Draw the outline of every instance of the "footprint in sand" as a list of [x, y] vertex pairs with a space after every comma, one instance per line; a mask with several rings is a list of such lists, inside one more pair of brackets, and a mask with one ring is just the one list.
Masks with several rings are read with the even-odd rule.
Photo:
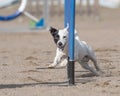
[[3, 66], [7, 66], [9, 65], [5, 63], [3, 64], [1, 65]]
[[38, 60], [38, 58], [31, 56], [29, 56], [24, 59], [26, 60]]

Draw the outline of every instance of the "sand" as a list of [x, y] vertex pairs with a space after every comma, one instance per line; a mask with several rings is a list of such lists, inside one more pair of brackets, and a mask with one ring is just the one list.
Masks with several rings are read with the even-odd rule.
[[[75, 86], [68, 86], [68, 82], [66, 68], [47, 69], [47, 66], [52, 63], [55, 53], [56, 47], [49, 32], [45, 30], [45, 32], [41, 31], [37, 32], [21, 32], [19, 28], [17, 33], [10, 30], [9, 32], [0, 32], [0, 96], [120, 96], [120, 18], [120, 13], [119, 9], [111, 10], [105, 9], [101, 9], [101, 17], [99, 21], [98, 21], [91, 17], [83, 16], [76, 16], [76, 26], [79, 35], [81, 39], [85, 41], [92, 46], [95, 51], [99, 65], [104, 72], [104, 75], [98, 77], [94, 76], [89, 72], [81, 67], [78, 63], [75, 63]], [[62, 28], [63, 26], [63, 17], [54, 16], [56, 17], [50, 19], [50, 25], [55, 27]], [[1, 27], [2, 26], [3, 22], [0, 22]], [[12, 21], [13, 25], [16, 24]]]

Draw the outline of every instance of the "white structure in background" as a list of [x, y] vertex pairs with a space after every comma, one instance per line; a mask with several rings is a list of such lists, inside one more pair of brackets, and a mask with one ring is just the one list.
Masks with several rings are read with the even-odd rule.
[[112, 8], [116, 8], [120, 7], [120, 0], [100, 0], [100, 5], [105, 7]]
[[[99, 0], [100, 7], [101, 6], [111, 8], [116, 8], [120, 7], [120, 0]], [[86, 5], [87, 1], [86, 3], [87, 0], [82, 0], [83, 5]], [[90, 4], [93, 4], [95, 0], [90, 0]], [[76, 0], [77, 4], [79, 4], [80, 0]], [[64, 2], [64, 0], [61, 1]]]
[[18, 2], [18, 0], [0, 0], [0, 8], [6, 7], [14, 3]]

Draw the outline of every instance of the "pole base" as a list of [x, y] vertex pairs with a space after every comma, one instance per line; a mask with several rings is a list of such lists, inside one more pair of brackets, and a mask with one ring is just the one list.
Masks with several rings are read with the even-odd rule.
[[70, 86], [71, 86], [75, 85], [74, 74], [74, 61], [69, 61], [68, 59], [67, 69], [68, 81]]

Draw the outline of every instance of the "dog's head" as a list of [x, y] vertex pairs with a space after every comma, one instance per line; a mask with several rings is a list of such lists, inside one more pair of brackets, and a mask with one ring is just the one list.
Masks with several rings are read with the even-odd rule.
[[58, 48], [62, 49], [63, 50], [68, 40], [68, 25], [67, 27], [61, 30], [55, 29], [57, 28], [50, 27], [50, 29], [49, 30], [54, 40], [54, 41]]

